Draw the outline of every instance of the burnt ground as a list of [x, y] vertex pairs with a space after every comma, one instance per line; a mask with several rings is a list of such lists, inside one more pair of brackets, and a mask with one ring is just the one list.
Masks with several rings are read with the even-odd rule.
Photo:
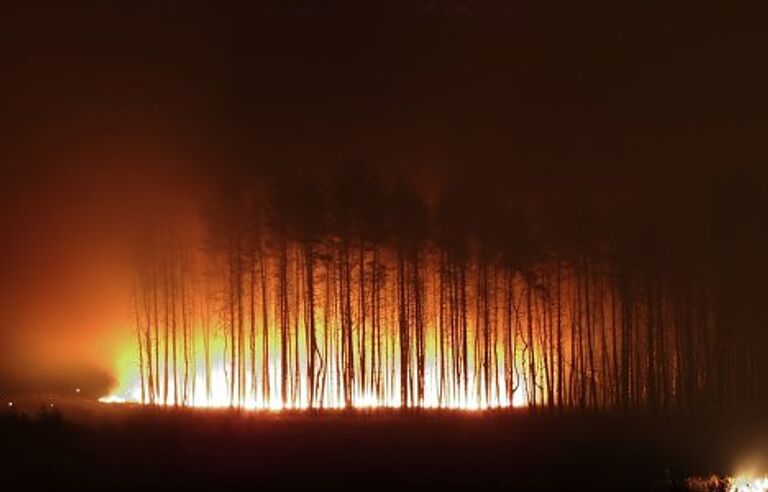
[[22, 486], [62, 489], [66, 487], [113, 489], [232, 489], [272, 490], [280, 488], [310, 490], [431, 489], [460, 490], [675, 490], [674, 484], [690, 474], [730, 473], [738, 460], [758, 447], [765, 430], [756, 417], [669, 417], [598, 415], [533, 415], [526, 412], [474, 413], [424, 411], [406, 414], [397, 411], [297, 413], [242, 413], [227, 411], [155, 410], [126, 406], [91, 405], [85, 410], [70, 407], [57, 411], [23, 413], [6, 411], [0, 418], [2, 442], [2, 481]]

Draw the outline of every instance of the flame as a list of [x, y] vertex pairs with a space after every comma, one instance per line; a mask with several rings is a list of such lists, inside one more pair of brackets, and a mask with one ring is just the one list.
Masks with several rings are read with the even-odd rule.
[[108, 404], [119, 403], [125, 403], [127, 399], [114, 395], [110, 395], [108, 396], [102, 397], [98, 399], [99, 402]]
[[743, 475], [721, 477], [716, 475], [712, 475], [708, 477], [690, 477], [683, 482], [686, 489], [695, 492], [721, 491], [734, 492], [768, 492], [768, 477], [755, 477], [748, 474]]
[[751, 478], [744, 476], [740, 476], [731, 479], [729, 488], [728, 489], [729, 492], [768, 492], [768, 477]]
[[[196, 339], [197, 355], [187, 375], [188, 382], [185, 396], [183, 386], [183, 368], [176, 368], [176, 377], [168, 377], [167, 400], [164, 396], [164, 389], [159, 390], [153, 404], [161, 406], [180, 406], [198, 408], [220, 408], [235, 407], [247, 410], [266, 410], [271, 411], [305, 409], [310, 408], [307, 383], [303, 377], [296, 388], [296, 396], [287, 401], [282, 402], [280, 386], [281, 382], [279, 344], [272, 344], [269, 368], [269, 393], [262, 392], [263, 382], [257, 377], [255, 381], [250, 370], [246, 372], [243, 384], [246, 389], [244, 398], [236, 390], [234, 396], [231, 391], [230, 368], [226, 353], [226, 341], [218, 335], [210, 343], [209, 351], [216, 355], [209, 359], [210, 368], [207, 372], [202, 341]], [[518, 380], [515, 388], [508, 388], [504, 375], [503, 363], [496, 367], [498, 389], [486, 394], [481, 386], [481, 376], [474, 371], [469, 372], [465, 391], [460, 381], [444, 382], [442, 393], [439, 378], [439, 361], [435, 353], [430, 351], [425, 369], [425, 387], [423, 400], [411, 405], [427, 409], [443, 409], [473, 411], [504, 408], [520, 408], [528, 405], [527, 381], [523, 379]], [[142, 383], [146, 387], [146, 376], [142, 382], [134, 347], [128, 346], [119, 359], [121, 367], [117, 370], [119, 385], [112, 394], [99, 398], [100, 402], [109, 404], [122, 403], [149, 404], [149, 399], [142, 391]], [[384, 374], [382, 369], [381, 378], [386, 380], [381, 391], [355, 389], [351, 404], [352, 408], [402, 408], [399, 381], [392, 381], [392, 374]], [[327, 381], [325, 390], [319, 397], [313, 408], [341, 409], [346, 407], [341, 388], [342, 382], [332, 375]], [[306, 361], [301, 361], [301, 368], [306, 370]], [[177, 392], [174, 381], [179, 381], [179, 387]], [[497, 356], [500, 361], [503, 355], [497, 352]]]

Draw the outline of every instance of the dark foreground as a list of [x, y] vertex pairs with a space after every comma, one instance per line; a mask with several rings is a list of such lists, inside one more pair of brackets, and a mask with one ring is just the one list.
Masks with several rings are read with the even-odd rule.
[[173, 490], [209, 488], [267, 490], [282, 488], [310, 490], [333, 488], [337, 490], [408, 489], [482, 490], [487, 489], [526, 490], [678, 490], [684, 476], [731, 472], [761, 442], [762, 430], [751, 418], [660, 418], [598, 415], [532, 415], [525, 413], [458, 413], [424, 412], [405, 415], [399, 412], [258, 413], [211, 411], [162, 411], [137, 408], [92, 406], [86, 410], [34, 413], [29, 416], [7, 411], [0, 418], [2, 437], [2, 481], [23, 487], [61, 489], [66, 487], [147, 490], [169, 487]]

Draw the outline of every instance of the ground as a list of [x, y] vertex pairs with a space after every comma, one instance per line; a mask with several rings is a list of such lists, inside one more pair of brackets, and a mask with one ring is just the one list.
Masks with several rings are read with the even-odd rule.
[[339, 490], [382, 489], [509, 490], [672, 490], [687, 475], [732, 472], [736, 455], [744, 453], [762, 433], [752, 417], [716, 418], [699, 416], [655, 417], [647, 415], [567, 415], [533, 414], [527, 411], [480, 413], [422, 411], [405, 414], [397, 411], [371, 412], [276, 413], [185, 410], [154, 410], [132, 406], [65, 405], [24, 416], [8, 409], [2, 417], [3, 480], [39, 487], [62, 489], [67, 486], [119, 489], [198, 488]]

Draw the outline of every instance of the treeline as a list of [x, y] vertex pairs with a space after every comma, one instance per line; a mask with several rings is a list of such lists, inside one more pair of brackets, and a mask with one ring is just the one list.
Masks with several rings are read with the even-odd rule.
[[687, 410], [722, 406], [759, 390], [758, 353], [732, 334], [718, 311], [713, 271], [683, 248], [679, 253], [654, 247], [653, 237], [621, 236], [619, 226], [599, 233], [541, 219], [533, 226], [516, 205], [485, 197], [469, 203], [458, 189], [443, 191], [430, 205], [401, 179], [387, 184], [356, 167], [323, 180], [304, 173], [281, 172], [268, 178], [222, 189], [204, 213], [205, 233], [201, 242], [187, 240], [171, 226], [147, 241], [136, 276], [134, 295], [137, 372], [135, 380], [125, 382], [139, 401], [152, 404], [276, 408], [360, 407], [365, 406], [473, 408], [521, 406], [540, 408]]

